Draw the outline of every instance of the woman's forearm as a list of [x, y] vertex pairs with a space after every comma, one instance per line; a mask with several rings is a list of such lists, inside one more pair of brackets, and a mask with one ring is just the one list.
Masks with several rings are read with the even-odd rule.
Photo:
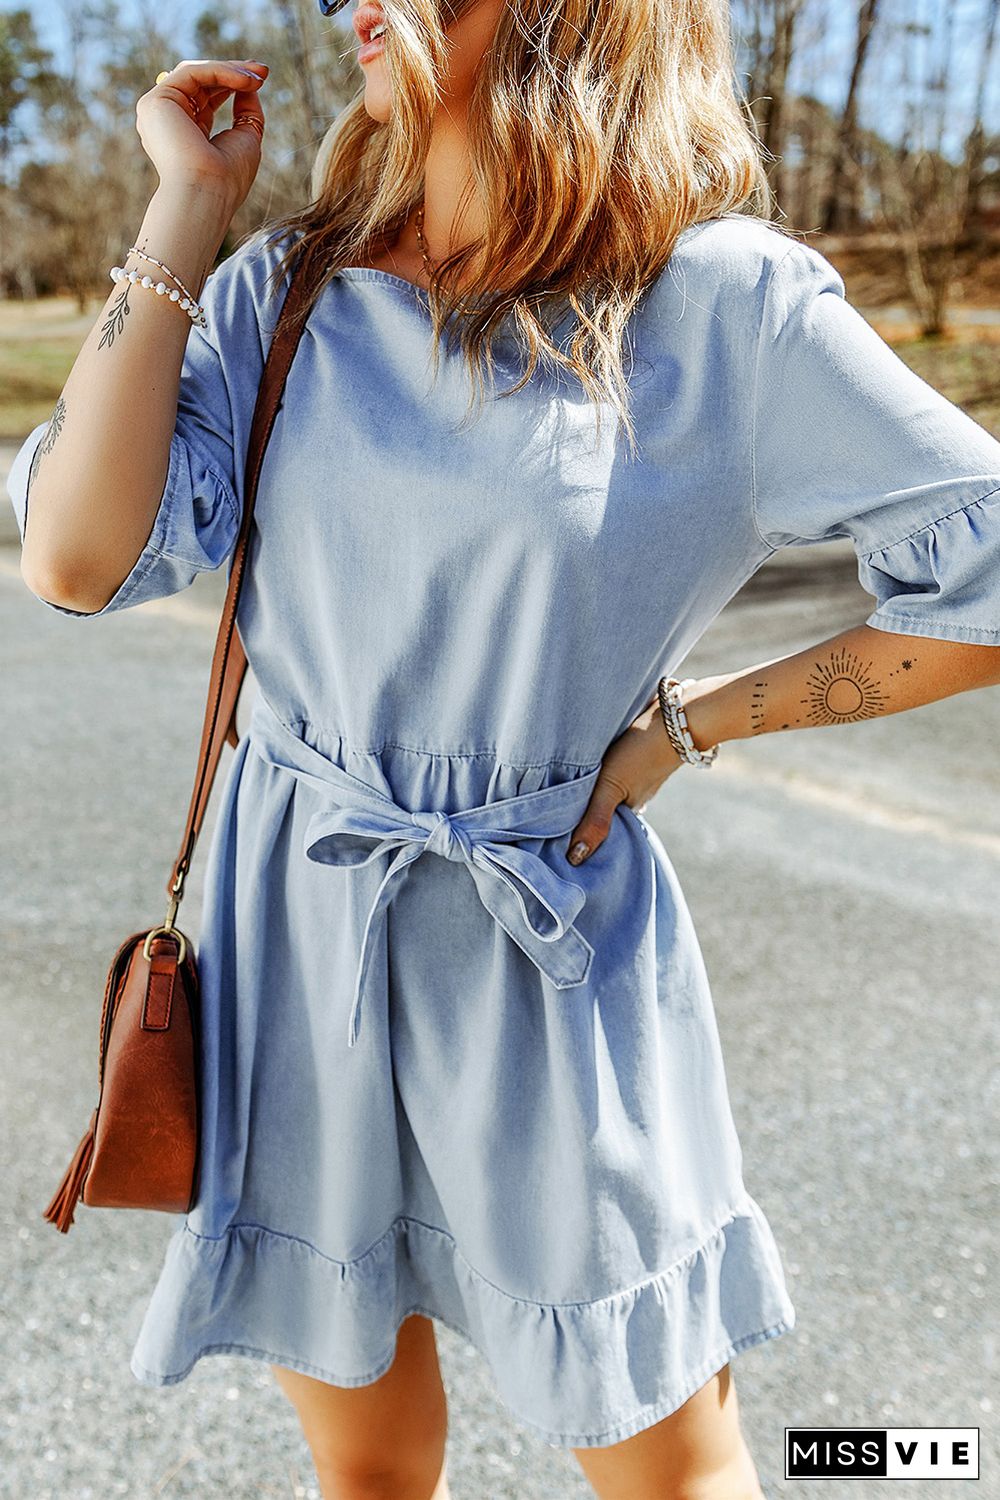
[[800, 652], [727, 674], [699, 679], [685, 694], [688, 723], [696, 746], [706, 750], [714, 744], [779, 731], [853, 722], [899, 712], [977, 687], [1000, 683], [1000, 646], [967, 645], [938, 639], [886, 632], [863, 624], [845, 631]]
[[[70, 372], [49, 425], [36, 450], [29, 477], [21, 572], [31, 589], [56, 603], [87, 611], [101, 608], [127, 575], [148, 539], [166, 478], [184, 351], [192, 326], [188, 315], [169, 299], [120, 280], [113, 287]], [[216, 186], [195, 184], [188, 189], [157, 190], [150, 202], [134, 243], [168, 265], [198, 299], [232, 216], [232, 206]], [[171, 280], [156, 266], [131, 253], [122, 263], [171, 286]]]

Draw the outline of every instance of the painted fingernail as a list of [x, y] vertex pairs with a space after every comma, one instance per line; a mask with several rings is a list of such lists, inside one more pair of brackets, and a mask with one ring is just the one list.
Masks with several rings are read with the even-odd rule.
[[575, 864], [582, 862], [589, 852], [589, 847], [587, 843], [583, 841], [578, 841], [571, 849], [568, 856], [569, 861]]

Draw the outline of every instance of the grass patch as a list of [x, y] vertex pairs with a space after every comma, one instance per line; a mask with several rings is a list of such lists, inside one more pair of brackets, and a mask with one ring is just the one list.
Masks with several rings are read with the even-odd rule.
[[0, 301], [0, 438], [21, 440], [40, 422], [48, 420], [75, 360], [104, 303], [94, 299], [82, 316], [75, 300], [62, 296], [27, 302], [15, 300]]
[[49, 418], [80, 348], [79, 340], [64, 337], [19, 344], [0, 342], [0, 438], [22, 439], [39, 423]]
[[980, 424], [995, 434], [1000, 436], [1000, 340], [981, 337], [960, 340], [913, 339], [896, 350], [915, 372], [963, 409]]
[[[50, 415], [72, 366], [105, 303], [95, 300], [82, 316], [73, 298], [56, 296], [31, 303], [15, 301], [0, 302], [0, 438], [20, 440]], [[913, 370], [990, 431], [1000, 436], [1000, 331], [997, 327], [961, 325], [952, 336], [940, 339], [915, 338], [898, 329], [880, 324], [877, 310], [871, 314], [871, 321]]]

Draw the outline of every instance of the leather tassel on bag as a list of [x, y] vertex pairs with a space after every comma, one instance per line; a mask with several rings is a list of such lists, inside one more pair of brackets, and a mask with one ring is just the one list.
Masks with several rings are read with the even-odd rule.
[[74, 1155], [59, 1187], [45, 1211], [43, 1217], [55, 1225], [62, 1233], [67, 1233], [74, 1220], [74, 1210], [80, 1196], [93, 1153], [97, 1112], [96, 1107], [92, 1114], [89, 1126]]

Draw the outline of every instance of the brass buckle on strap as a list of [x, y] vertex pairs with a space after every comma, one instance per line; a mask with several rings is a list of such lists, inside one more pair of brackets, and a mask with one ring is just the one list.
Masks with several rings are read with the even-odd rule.
[[181, 871], [175, 880], [166, 918], [164, 924], [147, 932], [143, 947], [143, 955], [147, 961], [151, 961], [151, 940], [158, 935], [174, 936], [178, 942], [178, 965], [183, 964], [187, 950], [187, 942], [184, 935], [174, 924], [182, 893], [185, 872]]
[[187, 949], [187, 943], [184, 934], [178, 929], [170, 925], [165, 924], [159, 927], [152, 929], [147, 933], [143, 946], [143, 956], [150, 962], [152, 958], [151, 949], [152, 939], [158, 935], [166, 935], [176, 939], [179, 947], [178, 956], [178, 964], [183, 964]]

